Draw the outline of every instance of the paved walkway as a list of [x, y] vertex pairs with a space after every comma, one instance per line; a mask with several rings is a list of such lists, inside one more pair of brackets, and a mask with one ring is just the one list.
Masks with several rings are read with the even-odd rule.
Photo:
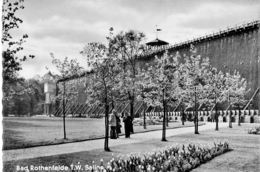
[[[86, 151], [90, 151], [96, 149], [103, 149], [104, 143], [104, 139], [100, 139], [96, 140], [87, 141], [71, 143], [57, 145], [43, 146], [28, 148], [22, 149], [8, 150], [4, 150], [3, 153], [3, 160], [6, 161], [25, 159], [41, 157], [48, 156], [63, 154], [79, 152]], [[129, 140], [129, 138], [127, 139], [122, 136], [118, 139], [114, 140], [109, 140], [109, 146], [111, 147], [113, 146], [127, 144], [143, 142], [144, 141], [154, 139], [160, 139], [161, 137], [162, 131], [160, 130], [158, 131], [154, 131], [142, 133], [133, 134]], [[194, 132], [194, 127], [184, 127], [186, 128], [168, 129], [167, 129], [166, 133], [166, 137]], [[215, 123], [206, 123], [206, 125], [200, 126], [199, 127], [199, 132], [202, 131], [212, 129], [216, 128], [215, 127]], [[227, 127], [229, 123], [219, 123], [219, 127]]]

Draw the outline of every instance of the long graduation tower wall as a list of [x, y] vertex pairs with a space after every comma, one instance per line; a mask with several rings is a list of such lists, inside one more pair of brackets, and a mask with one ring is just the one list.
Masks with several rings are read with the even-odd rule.
[[[255, 92], [260, 86], [260, 34], [259, 29], [260, 23], [259, 21], [255, 21], [249, 23], [232, 28], [209, 35], [185, 42], [168, 47], [163, 48], [150, 53], [141, 59], [141, 63], [153, 60], [154, 55], [161, 55], [166, 49], [170, 53], [174, 54], [178, 51], [182, 55], [184, 54], [189, 55], [189, 51], [191, 44], [195, 46], [197, 50], [197, 52], [202, 58], [207, 57], [210, 59], [210, 63], [219, 70], [223, 71], [224, 73], [229, 72], [233, 73], [236, 69], [247, 80], [250, 91], [247, 98], [250, 99]], [[259, 94], [255, 96], [252, 102], [253, 104], [253, 108], [258, 109], [260, 108], [260, 99]]]
[[[169, 53], [176, 54], [174, 53], [178, 52], [182, 55], [184, 54], [189, 55], [189, 51], [191, 44], [195, 46], [197, 50], [198, 54], [200, 54], [202, 58], [207, 57], [210, 59], [210, 63], [219, 70], [223, 71], [224, 73], [229, 72], [239, 71], [242, 76], [247, 79], [248, 83], [248, 88], [250, 88], [250, 91], [246, 98], [250, 99], [257, 89], [259, 90], [260, 84], [260, 31], [259, 33], [260, 21], [255, 21], [249, 23], [231, 28], [212, 34], [192, 40], [188, 41], [178, 44], [170, 46], [165, 47], [161, 47], [155, 50], [151, 51], [147, 54], [141, 57], [139, 60], [140, 65], [143, 63], [147, 63], [152, 62], [155, 55], [161, 56], [167, 49]], [[78, 86], [78, 92], [79, 92], [77, 100], [78, 104], [84, 104], [86, 101], [86, 95], [82, 90], [84, 86]], [[88, 72], [77, 77], [72, 77], [66, 78], [59, 81], [73, 82], [73, 80], [88, 78]], [[260, 109], [260, 97], [259, 99], [260, 92], [255, 97], [252, 102], [254, 109]]]

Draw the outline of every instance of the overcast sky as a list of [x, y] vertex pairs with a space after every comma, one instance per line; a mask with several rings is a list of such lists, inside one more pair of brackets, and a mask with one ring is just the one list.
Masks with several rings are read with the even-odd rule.
[[83, 59], [79, 53], [86, 44], [90, 42], [106, 42], [105, 38], [110, 27], [114, 28], [116, 32], [132, 29], [144, 32], [147, 37], [147, 41], [155, 39], [155, 25], [162, 29], [158, 37], [172, 44], [173, 44], [217, 31], [243, 23], [255, 20], [260, 18], [260, 5], [259, 0], [25, 0], [25, 9], [18, 14], [24, 21], [19, 30], [20, 33], [27, 33], [29, 37], [26, 44], [24, 44], [25, 48], [24, 53], [36, 55], [35, 59], [29, 60], [23, 64], [23, 70], [19, 73], [26, 78], [30, 78], [38, 74], [42, 75], [47, 72], [46, 66], [53, 71], [54, 67], [51, 64], [51, 60], [50, 53], [52, 52], [57, 57], [61, 59], [65, 57]]

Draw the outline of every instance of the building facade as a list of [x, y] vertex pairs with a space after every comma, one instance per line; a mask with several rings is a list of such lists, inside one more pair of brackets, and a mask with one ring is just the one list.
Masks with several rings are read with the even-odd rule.
[[[160, 56], [167, 51], [171, 54], [176, 54], [177, 52], [180, 54], [189, 56], [191, 45], [195, 46], [199, 55], [203, 58], [208, 57], [211, 65], [222, 71], [231, 73], [237, 71], [247, 80], [249, 92], [246, 99], [250, 100], [245, 108], [252, 115], [259, 115], [260, 101], [260, 61], [260, 34], [259, 30], [260, 24], [259, 20], [242, 25], [237, 26], [202, 37], [184, 42], [175, 45], [163, 46], [154, 48], [149, 52], [140, 57], [138, 62], [139, 68], [145, 63], [152, 63], [155, 55]], [[86, 73], [78, 77], [72, 77], [71, 79], [67, 79], [66, 82], [75, 83], [78, 89], [78, 93], [77, 100], [75, 100], [76, 104], [72, 102], [71, 104], [67, 106], [67, 113], [82, 114], [102, 114], [103, 110], [98, 107], [89, 107], [86, 103], [86, 98], [87, 96], [84, 92], [84, 85], [77, 84], [86, 82], [91, 74]], [[144, 109], [147, 113], [156, 112], [155, 109], [149, 111], [149, 107], [144, 108], [136, 103], [135, 109], [135, 113], [140, 114]], [[118, 108], [123, 111], [128, 109], [128, 103], [121, 103]], [[62, 111], [59, 107], [56, 111], [56, 116]], [[221, 112], [223, 115], [229, 113], [222, 109]], [[236, 111], [234, 112], [229, 112], [236, 115]]]

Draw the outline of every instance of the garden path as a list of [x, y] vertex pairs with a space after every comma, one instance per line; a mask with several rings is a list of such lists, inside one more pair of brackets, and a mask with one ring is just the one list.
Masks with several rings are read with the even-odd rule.
[[[102, 149], [104, 145], [104, 139], [97, 139], [99, 140], [94, 140], [79, 142], [69, 143], [56, 145], [42, 146], [29, 148], [9, 150], [3, 150], [3, 160], [6, 161], [26, 159], [33, 158], [49, 156], [79, 152], [86, 151], [90, 151], [96, 149]], [[109, 142], [110, 147], [126, 144], [137, 143], [153, 139], [161, 139], [161, 137], [162, 131], [160, 130], [158, 131], [154, 131], [142, 133], [138, 133], [131, 135], [131, 138], [124, 138], [122, 135], [119, 139], [113, 140], [110, 139]], [[167, 129], [166, 133], [166, 137], [170, 137], [176, 135], [184, 134], [194, 132], [194, 127], [184, 127], [186, 128]], [[210, 130], [211, 128], [211, 130], [215, 128], [215, 123], [206, 123], [206, 125], [200, 126], [199, 127], [199, 131]], [[219, 123], [219, 127], [227, 127], [229, 123]]]

